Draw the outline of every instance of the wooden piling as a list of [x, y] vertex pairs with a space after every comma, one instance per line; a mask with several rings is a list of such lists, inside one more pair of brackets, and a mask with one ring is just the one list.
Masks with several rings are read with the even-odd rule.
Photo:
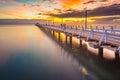
[[70, 45], [72, 45], [72, 36], [70, 36]]
[[67, 45], [67, 43], [68, 39], [67, 41], [67, 36], [66, 34], [65, 39]]
[[80, 47], [82, 47], [82, 40], [80, 38]]
[[119, 54], [118, 50], [116, 50], [115, 55], [115, 60], [119, 61]]
[[62, 33], [58, 32], [58, 40], [60, 41], [61, 34]]
[[103, 57], [103, 47], [99, 46], [98, 49], [98, 57], [102, 59]]
[[53, 36], [55, 36], [55, 31], [53, 29]]

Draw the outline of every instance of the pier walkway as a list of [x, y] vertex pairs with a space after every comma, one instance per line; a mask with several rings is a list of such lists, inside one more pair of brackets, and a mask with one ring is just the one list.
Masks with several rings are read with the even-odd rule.
[[80, 39], [85, 39], [87, 41], [93, 41], [97, 42], [96, 46], [99, 47], [103, 45], [107, 45], [117, 47], [116, 53], [118, 53], [119, 55], [120, 51], [120, 30], [116, 30], [112, 28], [114, 27], [112, 27], [109, 29], [101, 28], [103, 29], [97, 28], [99, 27], [93, 28], [88, 28], [86, 29], [82, 27], [82, 28], [77, 27], [73, 27], [59, 26], [48, 25], [44, 25], [37, 23], [36, 24], [36, 25], [42, 28], [48, 29], [52, 31], [55, 31], [64, 33], [68, 36], [74, 36]]

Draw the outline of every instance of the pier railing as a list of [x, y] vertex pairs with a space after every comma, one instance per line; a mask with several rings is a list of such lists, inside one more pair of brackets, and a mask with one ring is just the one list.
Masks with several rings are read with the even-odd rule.
[[67, 35], [76, 36], [77, 38], [81, 38], [86, 40], [87, 41], [94, 41], [98, 42], [97, 45], [99, 46], [108, 44], [107, 45], [115, 46], [118, 47], [118, 51], [120, 52], [120, 30], [116, 30], [112, 28], [111, 29], [107, 29], [103, 28], [104, 29], [99, 29], [98, 27], [94, 28], [91, 27], [91, 28], [86, 29], [82, 27], [81, 28], [75, 27], [71, 27], [59, 26], [49, 25], [45, 25], [35, 24], [40, 27], [45, 28], [56, 31], [62, 32], [66, 34]]

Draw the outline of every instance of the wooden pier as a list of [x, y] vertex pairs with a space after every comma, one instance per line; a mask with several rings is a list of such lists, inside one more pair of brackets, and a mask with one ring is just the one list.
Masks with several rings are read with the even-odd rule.
[[[119, 59], [120, 49], [120, 30], [116, 30], [112, 28], [114, 27], [112, 27], [109, 29], [104, 29], [106, 28], [100, 29], [98, 27], [94, 28], [88, 28], [86, 29], [82, 27], [83, 28], [77, 27], [67, 27], [64, 25], [65, 26], [60, 26], [48, 25], [36, 23], [36, 27], [37, 26], [41, 28], [47, 29], [53, 31], [54, 34], [54, 31], [59, 32], [60, 35], [61, 31], [63, 33], [67, 35], [65, 36], [69, 36], [72, 37], [72, 36], [76, 37], [80, 39], [80, 42], [82, 42], [81, 39], [83, 39], [87, 41], [94, 41], [98, 43], [94, 45], [96, 46], [95, 47], [99, 49], [99, 54], [103, 54], [103, 49], [102, 45], [107, 45], [112, 47], [114, 47], [112, 46], [117, 47], [115, 53], [116, 56], [117, 54], [116, 59]], [[72, 40], [71, 37], [70, 39]]]

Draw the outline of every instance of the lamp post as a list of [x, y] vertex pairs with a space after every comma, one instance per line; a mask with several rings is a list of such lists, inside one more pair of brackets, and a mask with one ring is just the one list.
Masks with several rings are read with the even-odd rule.
[[61, 24], [63, 25], [64, 24], [63, 19], [63, 13], [62, 16], [61, 21], [62, 19]]
[[52, 25], [54, 25], [54, 14], [53, 12], [52, 21]]
[[87, 6], [85, 9], [85, 29], [87, 29]]

